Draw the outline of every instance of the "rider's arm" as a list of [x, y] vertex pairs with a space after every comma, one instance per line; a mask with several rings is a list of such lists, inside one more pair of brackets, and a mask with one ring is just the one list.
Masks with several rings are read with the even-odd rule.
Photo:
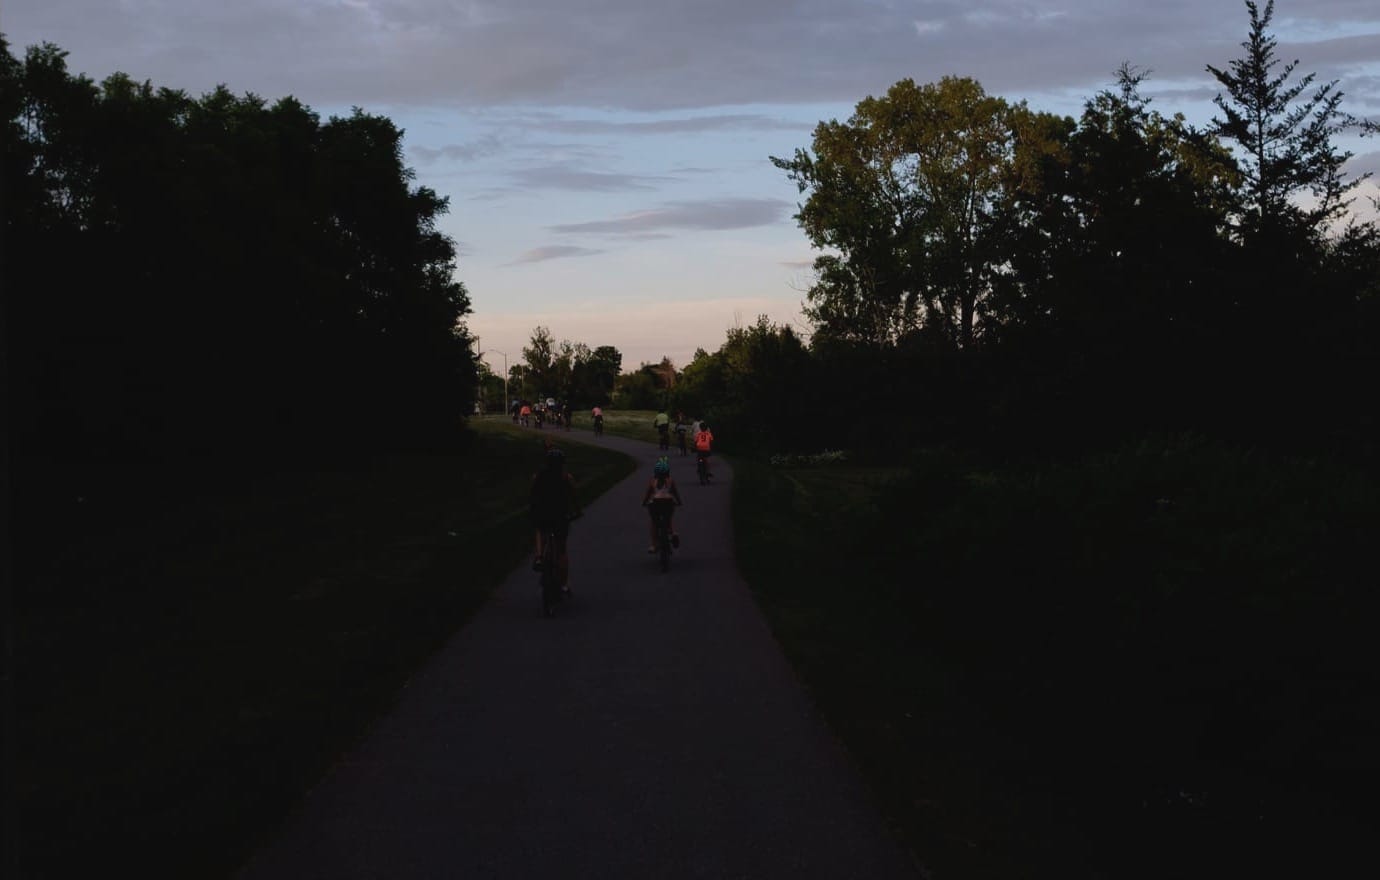
[[646, 505], [651, 500], [654, 490], [654, 481], [649, 481], [645, 490], [641, 504]]
[[671, 492], [677, 503], [679, 505], [683, 504], [683, 502], [677, 486], [674, 480], [670, 480], [670, 486]]

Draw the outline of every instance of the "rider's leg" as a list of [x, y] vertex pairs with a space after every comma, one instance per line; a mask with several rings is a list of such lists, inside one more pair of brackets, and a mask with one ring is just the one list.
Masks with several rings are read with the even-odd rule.
[[569, 576], [569, 554], [568, 535], [560, 539], [558, 550], [558, 559], [559, 583], [564, 591], [569, 592], [568, 582]]
[[648, 553], [655, 553], [657, 549], [656, 547], [657, 535], [657, 526], [655, 513], [653, 510], [649, 518], [649, 542]]

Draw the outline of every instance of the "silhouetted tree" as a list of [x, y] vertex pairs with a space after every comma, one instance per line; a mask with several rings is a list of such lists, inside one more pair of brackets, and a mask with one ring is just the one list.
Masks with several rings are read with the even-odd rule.
[[[1248, 235], [1274, 225], [1300, 223], [1313, 228], [1337, 218], [1348, 206], [1347, 196], [1366, 175], [1348, 182], [1342, 168], [1352, 153], [1338, 150], [1333, 138], [1345, 130], [1366, 130], [1372, 127], [1340, 111], [1343, 94], [1334, 80], [1309, 91], [1317, 76], [1311, 72], [1291, 82], [1299, 61], [1288, 62], [1277, 73], [1276, 40], [1268, 31], [1274, 12], [1274, 0], [1267, 0], [1263, 13], [1253, 0], [1245, 0], [1251, 21], [1244, 57], [1230, 61], [1225, 71], [1208, 64], [1207, 69], [1227, 91], [1213, 99], [1223, 115], [1213, 120], [1215, 134], [1239, 146], [1238, 158], [1245, 184], [1242, 195], [1244, 233]], [[1312, 203], [1305, 207], [1294, 198], [1303, 191], [1311, 195]]]
[[972, 79], [949, 77], [920, 87], [909, 79], [898, 82], [883, 97], [863, 99], [847, 123], [823, 122], [814, 130], [813, 151], [797, 150], [792, 159], [771, 158], [808, 196], [797, 217], [815, 247], [835, 251], [818, 257], [807, 313], [822, 335], [887, 344], [924, 327], [937, 331], [961, 349], [969, 349], [995, 280], [1010, 259], [1000, 220], [1017, 170], [1015, 131], [1029, 111], [988, 94]]
[[402, 132], [387, 119], [359, 111], [325, 121], [292, 97], [274, 103], [219, 87], [199, 98], [114, 73], [100, 84], [67, 72], [65, 51], [45, 43], [15, 59], [5, 45], [0, 73], [7, 252], [1, 271], [15, 329], [8, 341], [16, 391], [13, 433], [16, 452], [28, 463], [135, 457], [160, 460], [208, 453], [244, 463], [298, 449], [329, 453], [450, 443], [475, 395], [476, 375], [462, 322], [470, 307], [466, 290], [455, 278], [455, 244], [435, 227], [448, 202], [427, 187], [411, 187], [412, 172], [402, 164]]

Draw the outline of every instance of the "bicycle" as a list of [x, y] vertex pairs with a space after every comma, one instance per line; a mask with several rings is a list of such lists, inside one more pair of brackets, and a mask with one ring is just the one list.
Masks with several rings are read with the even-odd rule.
[[593, 418], [593, 432], [595, 436], [602, 436], [604, 432], [604, 420], [602, 415], [600, 415]]
[[[543, 526], [543, 548], [539, 576], [543, 617], [550, 617], [554, 615], [555, 609], [570, 594], [565, 585], [568, 578], [568, 557], [566, 553], [568, 534], [562, 538], [554, 526]], [[578, 514], [570, 517], [570, 522], [578, 518]]]
[[697, 475], [700, 485], [708, 485], [710, 481], [710, 476], [707, 459], [704, 453], [697, 453], [696, 459]]
[[663, 573], [668, 571], [673, 550], [673, 544], [670, 527], [670, 504], [665, 502], [660, 505], [654, 502], [649, 502], [656, 530], [656, 546], [660, 569]]

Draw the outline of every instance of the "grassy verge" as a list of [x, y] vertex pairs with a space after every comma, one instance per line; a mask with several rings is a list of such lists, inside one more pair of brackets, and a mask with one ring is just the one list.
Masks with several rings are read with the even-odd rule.
[[[143, 876], [226, 876], [395, 697], [404, 682], [485, 600], [492, 588], [530, 551], [530, 532], [525, 517], [526, 484], [541, 459], [540, 442], [529, 433], [486, 423], [454, 454], [393, 456], [334, 471], [297, 467], [198, 496], [185, 487], [166, 489], [156, 510], [132, 502], [153, 484], [150, 472], [110, 481], [51, 557], [31, 566], [18, 622], [21, 848], [26, 878], [95, 874], [110, 864], [138, 864]], [[596, 447], [563, 443], [587, 501], [631, 472], [632, 460]]]
[[934, 455], [892, 475], [850, 467], [780, 468], [745, 461], [736, 465], [734, 509], [740, 563], [790, 657], [873, 784], [891, 821], [936, 877], [1177, 877], [1325, 875], [1364, 841], [1377, 816], [1368, 793], [1380, 780], [1380, 761], [1369, 746], [1380, 734], [1380, 715], [1373, 699], [1380, 682], [1367, 629], [1379, 611], [1369, 534], [1380, 513], [1372, 479], [1343, 469], [1193, 443], [1132, 450], [1064, 466], [1034, 469], [984, 468]]

